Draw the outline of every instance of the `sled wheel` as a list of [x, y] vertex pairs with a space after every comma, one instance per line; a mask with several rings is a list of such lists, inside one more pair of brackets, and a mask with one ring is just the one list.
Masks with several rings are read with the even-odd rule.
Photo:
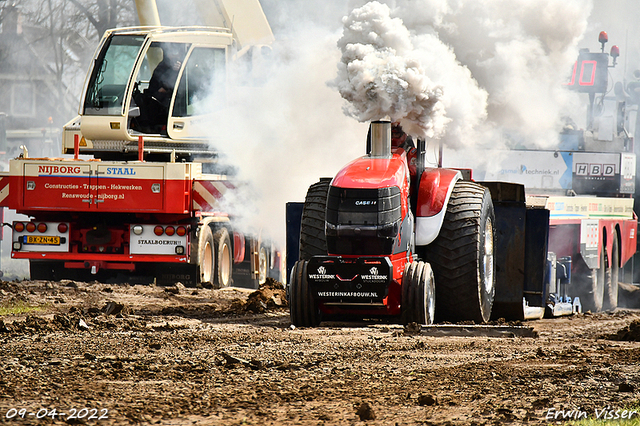
[[460, 321], [471, 320], [479, 323], [488, 321], [490, 317], [495, 293], [494, 258], [494, 231], [495, 215], [490, 193], [487, 189], [476, 183], [465, 181], [458, 181], [451, 194], [440, 233], [434, 242], [426, 248], [425, 257], [432, 267], [435, 278], [436, 310], [438, 320]]
[[605, 284], [605, 306], [607, 310], [614, 310], [618, 307], [619, 273], [619, 250], [617, 233], [614, 229], [611, 250], [612, 255], [606, 271]]
[[296, 262], [292, 270], [290, 280], [290, 316], [292, 324], [299, 327], [311, 327], [319, 325], [321, 320], [321, 314], [311, 292], [307, 278], [307, 271], [308, 261], [305, 260]]
[[327, 249], [325, 229], [326, 206], [331, 179], [323, 177], [320, 181], [310, 186], [306, 195], [301, 218], [300, 243], [299, 260], [308, 260], [315, 255], [327, 255]]
[[423, 325], [428, 325], [433, 324], [435, 311], [435, 292], [433, 271], [431, 267], [428, 263], [420, 262], [413, 262], [406, 264], [402, 282], [402, 323], [407, 324], [414, 322]]
[[217, 267], [215, 273], [215, 283], [219, 288], [231, 286], [232, 276], [232, 265], [233, 259], [231, 250], [231, 246], [229, 234], [226, 228], [222, 228], [215, 232], [213, 239], [214, 243], [213, 246], [215, 250], [215, 258]]
[[215, 265], [213, 252], [213, 243], [214, 245], [213, 235], [211, 229], [208, 225], [203, 225], [199, 237], [198, 253], [199, 277], [200, 283], [208, 283], [213, 284], [214, 276], [214, 265]]

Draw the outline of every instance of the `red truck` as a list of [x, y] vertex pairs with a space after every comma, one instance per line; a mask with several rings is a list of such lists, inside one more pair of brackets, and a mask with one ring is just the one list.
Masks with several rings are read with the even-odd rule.
[[234, 190], [233, 186], [225, 177], [201, 173], [201, 163], [118, 162], [85, 160], [41, 159], [18, 158], [10, 161], [10, 171], [0, 178], [1, 205], [31, 217], [30, 221], [13, 223], [11, 256], [15, 259], [29, 259], [31, 279], [48, 279], [81, 278], [84, 271], [105, 278], [108, 272], [118, 271], [131, 274], [154, 275], [160, 283], [180, 281], [186, 284], [211, 283], [220, 286], [235, 284], [254, 287], [268, 276], [279, 277], [280, 256], [269, 243], [258, 236], [245, 235], [234, 228], [232, 218], [221, 210], [219, 201], [225, 192]]
[[[75, 154], [72, 158], [29, 158], [26, 148], [18, 158], [10, 160], [9, 171], [0, 174], [0, 206], [12, 209], [30, 218], [12, 223], [12, 259], [29, 259], [31, 279], [105, 279], [114, 274], [153, 276], [157, 282], [255, 287], [270, 277], [280, 279], [282, 258], [279, 251], [259, 230], [251, 232], [238, 228], [236, 219], [223, 204], [225, 194], [239, 189], [218, 163], [218, 154], [210, 146], [210, 136], [200, 123], [208, 118], [200, 103], [208, 96], [223, 94], [227, 76], [236, 60], [247, 66], [256, 50], [268, 49], [268, 45], [256, 44], [255, 40], [269, 43], [273, 37], [258, 0], [242, 0], [241, 4], [216, 0], [217, 27], [161, 27], [156, 14], [141, 2], [138, 6], [142, 27], [108, 30], [102, 38], [87, 76], [78, 116], [64, 127], [62, 154]], [[162, 84], [166, 93], [161, 102], [149, 87], [155, 70], [170, 53], [180, 56], [170, 82]], [[241, 7], [231, 15], [224, 6]]]

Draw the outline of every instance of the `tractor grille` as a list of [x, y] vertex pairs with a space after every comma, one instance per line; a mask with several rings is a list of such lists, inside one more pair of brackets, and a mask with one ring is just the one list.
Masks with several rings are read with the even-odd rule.
[[326, 215], [326, 230], [328, 249], [330, 253], [341, 254], [376, 254], [391, 253], [394, 239], [398, 233], [401, 222], [401, 194], [398, 187], [366, 189], [358, 189], [331, 187], [328, 195]]

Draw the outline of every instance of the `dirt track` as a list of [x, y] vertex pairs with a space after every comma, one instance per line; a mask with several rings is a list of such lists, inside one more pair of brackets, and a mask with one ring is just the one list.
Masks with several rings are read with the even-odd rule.
[[[541, 424], [553, 414], [595, 417], [610, 406], [606, 413], [640, 404], [640, 312], [630, 310], [529, 322], [539, 337], [432, 337], [406, 332], [402, 327], [378, 322], [351, 324], [328, 323], [317, 329], [291, 328], [281, 290], [268, 288], [249, 297], [251, 291], [231, 289], [224, 290], [66, 282], [21, 282], [0, 282], [0, 306], [37, 305], [43, 310], [0, 318], [0, 419], [11, 424], [132, 424], [277, 424], [326, 425], [339, 424], [398, 425], [411, 424]], [[627, 341], [603, 339], [619, 332]], [[101, 420], [86, 420], [91, 414], [108, 416]], [[74, 412], [84, 420], [69, 419]]]

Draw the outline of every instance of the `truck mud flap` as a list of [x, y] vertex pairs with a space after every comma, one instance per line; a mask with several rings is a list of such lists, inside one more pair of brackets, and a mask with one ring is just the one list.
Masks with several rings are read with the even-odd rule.
[[196, 287], [198, 283], [198, 274], [196, 265], [167, 263], [155, 265], [154, 273], [156, 280], [156, 284], [160, 286], [172, 286], [179, 282], [188, 287]]
[[492, 313], [492, 319], [502, 318], [516, 320], [530, 317], [523, 306], [544, 308], [544, 303], [547, 297], [545, 288], [546, 260], [548, 242], [549, 210], [527, 207], [524, 186], [519, 184], [500, 182], [478, 182], [490, 190], [494, 204], [496, 223], [495, 222], [496, 240], [494, 251], [495, 258], [496, 290]]

